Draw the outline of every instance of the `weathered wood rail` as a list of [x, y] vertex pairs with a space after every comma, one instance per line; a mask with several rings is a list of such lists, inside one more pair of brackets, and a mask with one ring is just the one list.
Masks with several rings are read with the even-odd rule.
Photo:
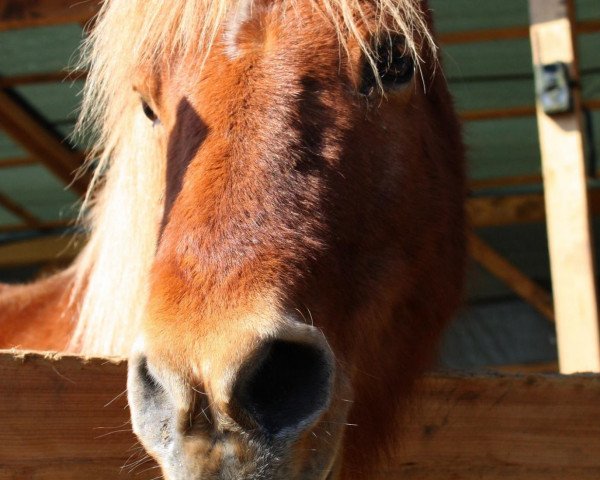
[[[596, 480], [600, 478], [600, 376], [458, 376], [434, 374], [422, 381], [417, 399], [407, 415], [403, 444], [398, 451], [394, 469], [373, 473], [373, 479], [466, 480], [482, 479], [541, 480]], [[124, 361], [18, 352], [0, 352], [0, 480], [58, 480], [153, 479], [159, 474], [152, 461], [145, 461], [130, 430], [124, 392], [126, 366]]]

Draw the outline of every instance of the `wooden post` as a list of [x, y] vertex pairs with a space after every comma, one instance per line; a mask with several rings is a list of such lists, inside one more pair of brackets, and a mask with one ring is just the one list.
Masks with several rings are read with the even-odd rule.
[[[549, 116], [544, 112], [538, 100], [537, 105], [537, 116], [541, 150], [550, 258], [553, 287], [560, 370], [564, 373], [583, 371], [600, 372], [600, 343], [597, 302], [593, 261], [593, 244], [590, 230], [581, 121], [581, 102], [577, 87], [574, 92], [574, 112]], [[531, 26], [530, 31], [534, 67], [559, 61], [568, 65], [572, 78], [578, 79], [577, 66], [572, 27], [573, 0], [529, 0]]]

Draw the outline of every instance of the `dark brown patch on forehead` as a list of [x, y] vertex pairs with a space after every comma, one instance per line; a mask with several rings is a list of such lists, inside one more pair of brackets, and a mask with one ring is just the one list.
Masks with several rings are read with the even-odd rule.
[[167, 157], [165, 203], [163, 217], [161, 225], [161, 234], [168, 221], [169, 216], [174, 203], [182, 187], [184, 175], [190, 164], [197, 154], [208, 133], [208, 128], [188, 100], [184, 97], [178, 104], [175, 124], [170, 135], [167, 150]]

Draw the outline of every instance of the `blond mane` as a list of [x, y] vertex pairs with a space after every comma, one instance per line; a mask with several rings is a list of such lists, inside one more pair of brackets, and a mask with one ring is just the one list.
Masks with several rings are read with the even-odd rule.
[[[112, 355], [127, 354], [138, 329], [148, 294], [148, 278], [156, 247], [163, 202], [165, 164], [158, 154], [152, 130], [139, 107], [139, 101], [132, 93], [131, 79], [140, 66], [156, 64], [171, 53], [196, 49], [204, 55], [210, 50], [225, 19], [240, 6], [240, 0], [106, 0], [99, 14], [93, 31], [83, 48], [82, 62], [90, 71], [85, 87], [80, 129], [92, 129], [96, 136], [95, 148], [90, 156], [95, 166], [93, 181], [84, 203], [84, 220], [92, 232], [88, 245], [78, 260], [76, 285], [73, 298], [81, 298], [80, 311], [71, 347], [89, 354]], [[311, 0], [316, 8], [323, 12], [337, 31], [343, 51], [350, 39], [358, 42], [369, 61], [374, 62], [374, 51], [364, 39], [361, 25], [374, 25], [378, 32], [402, 33], [413, 56], [418, 60], [418, 38], [423, 39], [435, 50], [419, 0], [373, 0], [378, 19], [366, 21], [360, 0]]]

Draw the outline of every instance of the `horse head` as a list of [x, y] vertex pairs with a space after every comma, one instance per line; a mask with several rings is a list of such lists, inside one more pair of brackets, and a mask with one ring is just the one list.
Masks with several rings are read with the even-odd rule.
[[[109, 2], [98, 22], [97, 43], [135, 56], [122, 96], [144, 141], [137, 140], [136, 154], [143, 150], [165, 168], [160, 215], [145, 220], [156, 224], [156, 246], [149, 275], [148, 298], [141, 316], [141, 330], [130, 362], [128, 388], [134, 431], [169, 479], [314, 479], [359, 478], [375, 466], [398, 432], [399, 414], [415, 378], [429, 365], [443, 326], [459, 303], [464, 264], [463, 153], [459, 128], [436, 56], [424, 5], [414, 1], [244, 1], [235, 4], [190, 2], [133, 2], [127, 17], [122, 2]], [[119, 35], [149, 35], [158, 30], [155, 39], [122, 48]], [[138, 201], [157, 202], [153, 196]]]

